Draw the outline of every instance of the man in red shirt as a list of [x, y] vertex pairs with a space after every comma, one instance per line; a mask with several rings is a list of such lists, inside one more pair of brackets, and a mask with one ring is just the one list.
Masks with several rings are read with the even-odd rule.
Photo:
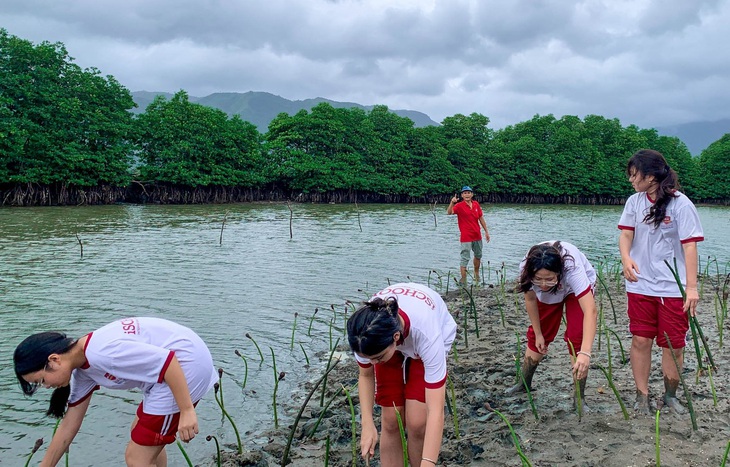
[[481, 263], [482, 253], [482, 238], [480, 225], [484, 228], [486, 241], [490, 242], [490, 236], [482, 210], [478, 202], [473, 199], [473, 192], [470, 186], [464, 186], [461, 191], [461, 196], [464, 201], [459, 202], [458, 198], [454, 195], [447, 209], [447, 215], [456, 214], [460, 231], [461, 253], [460, 265], [461, 279], [461, 284], [466, 285], [467, 266], [471, 255], [472, 250], [474, 253], [474, 280], [479, 284], [479, 271]]

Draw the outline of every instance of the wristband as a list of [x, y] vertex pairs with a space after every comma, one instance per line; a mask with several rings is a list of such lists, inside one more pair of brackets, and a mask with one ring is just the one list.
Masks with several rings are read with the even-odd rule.
[[591, 358], [591, 354], [587, 352], [581, 351], [576, 352], [577, 355], [582, 355], [587, 356], [590, 360]]
[[425, 461], [433, 463], [435, 465], [437, 465], [437, 462], [433, 460], [428, 458], [422, 457], [422, 461]]

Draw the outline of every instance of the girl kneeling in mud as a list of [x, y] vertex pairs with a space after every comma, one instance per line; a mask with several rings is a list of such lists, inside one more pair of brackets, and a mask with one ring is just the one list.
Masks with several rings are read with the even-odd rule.
[[187, 442], [199, 432], [195, 405], [214, 385], [218, 378], [208, 347], [192, 330], [167, 320], [155, 318], [125, 318], [111, 323], [78, 339], [67, 338], [65, 334], [57, 332], [45, 332], [29, 336], [18, 345], [14, 354], [15, 373], [25, 395], [33, 395], [39, 387], [54, 388], [47, 415], [63, 418], [40, 465], [55, 466], [78, 433], [94, 392], [101, 386], [113, 389], [140, 388], [144, 396], [131, 427], [131, 440], [126, 448], [125, 459], [128, 466], [151, 465], [162, 467], [167, 465], [165, 446], [174, 442], [178, 432], [181, 439]]
[[431, 467], [437, 464], [441, 445], [444, 422], [445, 386], [447, 375], [447, 356], [455, 337], [457, 326], [440, 295], [424, 285], [412, 283], [399, 283], [391, 286], [377, 293], [350, 317], [347, 324], [349, 344], [360, 367], [358, 387], [362, 420], [361, 455], [367, 459], [373, 455], [378, 439], [378, 434], [373, 418], [373, 402], [382, 406], [380, 453], [382, 467], [403, 466], [403, 453], [396, 411], [403, 417], [408, 435], [408, 455], [412, 466]]
[[521, 371], [525, 381], [520, 378], [507, 392], [513, 394], [526, 391], [525, 384], [531, 388], [533, 376], [539, 363], [548, 351], [548, 347], [558, 333], [564, 310], [567, 324], [564, 340], [568, 343], [568, 349], [571, 356], [573, 377], [578, 380], [581, 400], [585, 402], [585, 387], [591, 356], [591, 351], [596, 332], [597, 320], [597, 311], [593, 293], [596, 276], [595, 270], [582, 252], [575, 246], [566, 242], [550, 241], [534, 245], [520, 264], [520, 275], [517, 289], [524, 293], [525, 305], [531, 324], [527, 331], [527, 347]]

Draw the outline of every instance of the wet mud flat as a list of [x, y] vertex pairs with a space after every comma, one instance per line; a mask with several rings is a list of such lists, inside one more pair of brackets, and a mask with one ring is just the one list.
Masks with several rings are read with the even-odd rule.
[[[586, 409], [579, 415], [573, 405], [574, 387], [567, 348], [560, 332], [537, 370], [533, 382], [533, 409], [527, 394], [507, 395], [504, 391], [516, 382], [516, 358], [522, 359], [528, 322], [521, 295], [511, 291], [513, 284], [496, 284], [449, 291], [444, 297], [460, 328], [448, 366], [452, 385], [447, 386], [448, 405], [440, 461], [443, 466], [527, 466], [518, 453], [515, 443], [532, 466], [656, 466], [656, 417], [634, 413], [635, 388], [628, 358], [631, 340], [626, 313], [626, 299], [621, 282], [607, 280], [595, 297], [602, 317], [594, 347], [585, 400]], [[650, 379], [650, 398], [659, 411], [659, 452], [662, 466], [720, 466], [730, 439], [729, 374], [729, 343], [720, 344], [720, 322], [724, 334], [730, 334], [727, 320], [718, 322], [712, 285], [708, 283], [703, 293], [697, 316], [714, 358], [717, 371], [697, 371], [699, 367], [709, 366], [704, 352], [699, 366], [692, 340], [687, 343], [683, 376], [690, 394], [697, 428], [693, 427], [689, 411], [681, 416], [662, 406], [663, 383], [660, 350], [654, 346]], [[340, 345], [335, 353], [343, 357], [328, 376], [324, 399], [318, 386], [296, 426], [288, 455], [292, 466], [353, 466], [351, 409], [343, 387], [350, 391], [358, 425], [355, 430], [359, 437], [359, 411], [356, 385], [358, 369], [346, 346]], [[312, 379], [293, 396], [282, 396], [280, 410], [288, 418], [278, 429], [243, 434], [244, 453], [240, 455], [224, 448], [221, 465], [280, 466], [296, 413], [322, 374], [330, 352], [313, 356]], [[606, 377], [597, 364], [608, 370], [627, 411], [627, 420]], [[378, 450], [369, 465], [380, 466]], [[686, 407], [688, 403], [680, 385], [679, 398]], [[315, 358], [325, 362], [315, 370]], [[498, 409], [504, 420], [489, 408]], [[363, 458], [354, 465], [365, 465]], [[513, 434], [504, 419], [512, 426]]]

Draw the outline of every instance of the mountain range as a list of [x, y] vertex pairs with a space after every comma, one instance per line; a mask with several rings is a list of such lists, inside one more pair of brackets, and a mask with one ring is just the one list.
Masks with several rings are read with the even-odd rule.
[[[255, 125], [261, 133], [267, 132], [269, 122], [282, 112], [292, 115], [303, 109], [309, 111], [319, 103], [326, 102], [336, 108], [360, 108], [369, 112], [373, 107], [350, 102], [339, 102], [320, 97], [302, 100], [289, 100], [271, 93], [250, 91], [243, 93], [214, 93], [204, 97], [188, 96], [189, 101], [221, 110], [230, 115], [239, 115], [242, 119]], [[711, 144], [730, 131], [730, 118], [716, 121], [701, 121], [655, 128], [660, 135], [677, 137], [685, 143], [693, 156], [698, 155]], [[132, 110], [135, 114], [143, 112], [156, 96], [161, 95], [168, 99], [173, 97], [173, 93], [159, 92], [137, 91], [131, 94], [138, 107]], [[402, 110], [390, 109], [397, 115], [411, 119], [416, 127], [439, 125], [426, 114], [415, 110]]]
[[[303, 109], [309, 111], [318, 104], [325, 102], [336, 108], [359, 108], [368, 111], [375, 107], [348, 102], [340, 102], [318, 97], [319, 98], [292, 101], [270, 93], [249, 91], [244, 93], [216, 93], [203, 97], [188, 96], [189, 101], [222, 110], [229, 115], [239, 115], [242, 119], [255, 125], [261, 133], [267, 133], [269, 122], [282, 112], [292, 115]], [[157, 95], [162, 95], [168, 100], [174, 96], [170, 93], [160, 92], [136, 91], [131, 94], [138, 107], [132, 111], [139, 114], [144, 111]], [[440, 125], [424, 113], [412, 110], [401, 110], [389, 109], [395, 114], [412, 120], [417, 127]]]

